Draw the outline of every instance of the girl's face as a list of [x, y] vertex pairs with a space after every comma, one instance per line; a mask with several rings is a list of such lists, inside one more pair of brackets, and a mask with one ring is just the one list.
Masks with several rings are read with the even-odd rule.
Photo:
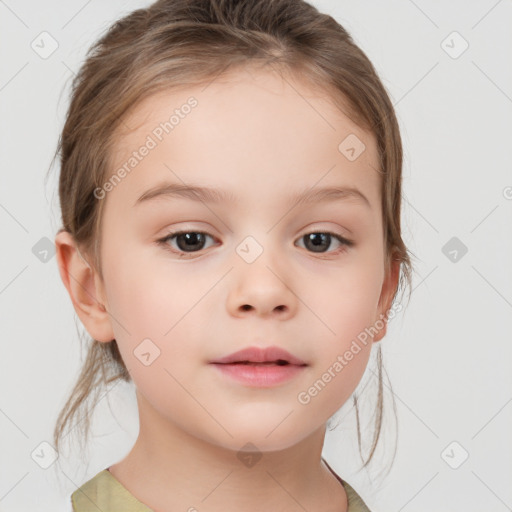
[[[288, 448], [320, 428], [351, 396], [366, 368], [372, 344], [385, 334], [384, 315], [397, 281], [386, 276], [376, 140], [300, 81], [282, 78], [274, 72], [239, 70], [201, 87], [158, 94], [143, 101], [122, 125], [134, 130], [121, 135], [105, 186], [95, 192], [100, 201], [106, 201], [102, 226], [101, 255], [105, 280], [97, 291], [107, 309], [108, 339], [115, 338], [138, 392], [141, 428], [149, 415], [164, 427], [170, 424], [202, 439], [236, 451], [250, 441], [261, 451]], [[224, 373], [213, 361], [248, 347], [278, 346], [305, 362], [289, 379], [273, 384], [248, 385]], [[217, 189], [213, 194], [177, 193], [175, 185]], [[310, 195], [326, 188], [355, 189], [353, 193], [326, 193]], [[297, 202], [298, 196], [307, 192], [309, 201]], [[186, 234], [167, 237], [178, 230]]]

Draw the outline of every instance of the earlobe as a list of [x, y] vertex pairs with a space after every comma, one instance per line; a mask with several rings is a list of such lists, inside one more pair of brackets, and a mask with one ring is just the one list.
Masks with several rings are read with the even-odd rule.
[[378, 342], [386, 335], [387, 329], [387, 317], [389, 313], [389, 310], [392, 304], [393, 297], [395, 294], [398, 286], [401, 260], [392, 260], [388, 274], [383, 284], [378, 306], [378, 315], [376, 322], [380, 320], [379, 325], [384, 325], [373, 338], [373, 342]]
[[105, 303], [104, 292], [96, 270], [82, 257], [71, 234], [64, 230], [57, 232], [55, 240], [57, 261], [62, 281], [68, 292], [76, 312], [87, 331], [94, 339], [103, 342], [109, 342], [115, 338]]

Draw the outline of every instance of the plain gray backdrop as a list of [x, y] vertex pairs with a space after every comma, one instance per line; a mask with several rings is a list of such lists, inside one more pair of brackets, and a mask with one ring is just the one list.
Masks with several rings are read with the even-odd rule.
[[[359, 472], [355, 417], [351, 400], [338, 412], [339, 426], [327, 434], [324, 455], [335, 471], [355, 487], [374, 512], [444, 512], [504, 511], [512, 509], [512, 337], [512, 148], [512, 5], [510, 1], [315, 0], [310, 3], [337, 19], [372, 60], [396, 107], [404, 143], [403, 227], [405, 241], [416, 256], [412, 300], [391, 322], [382, 344], [385, 369], [393, 386], [398, 416], [398, 428], [392, 413], [391, 391], [387, 386], [384, 437], [372, 470]], [[111, 0], [33, 1], [0, 0], [0, 136], [1, 152], [0, 225], [2, 245], [0, 272], [1, 350], [0, 367], [0, 511], [71, 511], [69, 496], [77, 487], [106, 467], [120, 460], [130, 450], [138, 431], [134, 388], [120, 384], [98, 403], [93, 424], [94, 435], [87, 453], [69, 452], [69, 456], [52, 461], [52, 434], [56, 416], [68, 395], [81, 364], [77, 325], [81, 327], [59, 275], [52, 245], [60, 223], [57, 189], [58, 167], [47, 185], [43, 182], [65, 118], [71, 78], [78, 71], [88, 47], [116, 18], [151, 2]], [[396, 427], [398, 431], [397, 458], [387, 478], [378, 475], [393, 454]], [[370, 440], [371, 406], [363, 419], [363, 437]], [[372, 378], [371, 363], [359, 390]], [[366, 403], [373, 404], [374, 394], [365, 390]]]

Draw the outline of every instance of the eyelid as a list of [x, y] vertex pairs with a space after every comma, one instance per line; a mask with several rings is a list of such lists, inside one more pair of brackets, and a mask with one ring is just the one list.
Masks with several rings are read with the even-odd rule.
[[[343, 232], [353, 233], [344, 228], [340, 226], [339, 232], [331, 228], [325, 227], [315, 227], [315, 225], [322, 222], [318, 222], [303, 229], [301, 236], [307, 234], [316, 232], [327, 233], [343, 238], [346, 242], [355, 242], [351, 239], [351, 235], [343, 234]], [[210, 232], [196, 226], [186, 225], [183, 227], [177, 228], [175, 229], [169, 228], [164, 236], [168, 236], [170, 234], [177, 234], [185, 232], [192, 232], [206, 234], [215, 238], [217, 237]]]

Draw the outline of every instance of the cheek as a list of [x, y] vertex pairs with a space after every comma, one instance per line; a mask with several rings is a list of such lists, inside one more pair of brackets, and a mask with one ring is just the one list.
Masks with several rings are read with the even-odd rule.
[[369, 329], [374, 320], [374, 308], [371, 301], [361, 290], [349, 297], [339, 295], [337, 304], [329, 304], [325, 314], [325, 325], [322, 330], [324, 334], [315, 338], [315, 363], [312, 373], [304, 387], [300, 389], [297, 398], [298, 403], [312, 416], [328, 418], [337, 412], [350, 397], [359, 384], [365, 372], [370, 357], [373, 344]]
[[175, 269], [170, 272], [170, 266], [151, 264], [151, 259], [145, 255], [137, 256], [133, 253], [126, 257], [122, 258], [105, 273], [113, 329], [122, 356], [128, 369], [133, 368], [136, 373], [141, 363], [141, 354], [150, 353], [142, 359], [154, 359], [153, 368], [167, 368], [172, 372], [174, 368], [179, 373], [183, 368], [176, 361], [200, 362], [194, 340], [203, 338], [194, 334], [198, 327], [209, 322], [205, 316], [203, 300], [212, 286], [211, 279], [206, 276], [203, 280], [197, 273], [186, 273]]
[[325, 324], [323, 339], [331, 339], [330, 345], [341, 349], [349, 341], [375, 322], [378, 303], [382, 287], [382, 270], [380, 265], [374, 261], [368, 264], [350, 265], [329, 277], [321, 286], [311, 288], [308, 292], [314, 312]]
[[381, 271], [379, 266], [375, 264], [358, 267], [351, 267], [350, 272], [340, 272], [338, 276], [316, 291], [310, 290], [308, 303], [318, 318], [319, 327], [315, 345], [316, 370], [314, 375], [319, 381], [319, 388], [325, 385], [326, 391], [320, 399], [324, 407], [334, 406], [333, 412], [346, 401], [355, 389], [366, 369], [373, 344], [371, 334], [376, 325], [378, 300], [381, 292]]

